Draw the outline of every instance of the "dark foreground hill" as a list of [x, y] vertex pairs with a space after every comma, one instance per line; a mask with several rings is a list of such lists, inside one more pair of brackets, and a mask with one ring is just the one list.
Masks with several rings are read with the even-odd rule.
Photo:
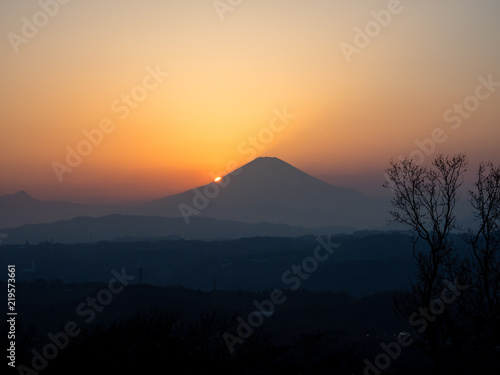
[[[14, 373], [80, 374], [101, 373], [139, 374], [175, 371], [176, 374], [246, 374], [250, 375], [299, 374], [378, 374], [373, 364], [383, 364], [384, 373], [414, 375], [432, 372], [431, 362], [416, 344], [395, 350], [394, 345], [402, 335], [411, 338], [414, 334], [408, 324], [397, 319], [392, 308], [392, 293], [383, 293], [357, 299], [344, 293], [288, 291], [281, 297], [282, 303], [269, 307], [270, 289], [261, 292], [219, 291], [204, 292], [177, 287], [159, 287], [129, 284], [113, 294], [111, 300], [102, 300], [106, 290], [110, 291], [109, 283], [75, 283], [65, 284], [56, 280], [48, 281], [40, 280], [32, 282], [19, 282], [18, 287], [19, 310], [16, 337], [16, 363], [18, 370], [10, 369]], [[499, 373], [499, 359], [485, 356], [465, 356], [458, 351], [451, 353], [444, 374], [468, 374], [475, 370], [487, 375]], [[0, 327], [0, 342], [6, 347], [8, 325], [5, 321]], [[380, 359], [387, 354], [384, 348], [391, 348], [393, 357], [384, 362]], [[257, 311], [256, 305], [268, 303], [266, 308]], [[254, 315], [259, 311], [272, 311], [269, 315]], [[232, 335], [237, 341], [227, 340]]]

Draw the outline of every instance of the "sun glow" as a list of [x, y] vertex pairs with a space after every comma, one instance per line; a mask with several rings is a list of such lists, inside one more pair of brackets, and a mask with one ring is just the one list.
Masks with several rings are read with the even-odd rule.
[[214, 182], [218, 182], [223, 178], [219, 177], [216, 177], [214, 180]]

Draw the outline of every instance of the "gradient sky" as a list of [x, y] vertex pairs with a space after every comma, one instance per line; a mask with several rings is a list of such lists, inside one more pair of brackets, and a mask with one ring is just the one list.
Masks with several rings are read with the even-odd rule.
[[[210, 182], [212, 173], [225, 172], [229, 161], [243, 165], [255, 156], [276, 156], [311, 174], [339, 184], [362, 183], [362, 176], [381, 176], [391, 159], [409, 155], [417, 148], [415, 141], [430, 138], [436, 129], [442, 129], [435, 153], [467, 152], [473, 165], [484, 159], [500, 164], [500, 87], [479, 90], [482, 99], [468, 101], [469, 108], [476, 106], [458, 126], [457, 118], [445, 122], [443, 114], [476, 93], [480, 75], [500, 83], [500, 2], [496, 0], [402, 0], [386, 26], [371, 30], [373, 36], [369, 44], [350, 56], [352, 60], [349, 64], [340, 44], [355, 45], [356, 28], [374, 27], [372, 11], [380, 11], [397, 1], [307, 0], [245, 0], [220, 16], [211, 0], [71, 0], [45, 19], [38, 1], [18, 0], [2, 3], [0, 15], [0, 103], [0, 195], [23, 190], [40, 199], [67, 199], [86, 201], [93, 197], [120, 199], [150, 199], [176, 193]], [[68, 145], [74, 149], [85, 137], [82, 132], [97, 128], [103, 119], [110, 119], [114, 128], [61, 182], [54, 171], [53, 162], [65, 163]], [[273, 116], [284, 108], [296, 117], [259, 149], [248, 144], [248, 137], [266, 134]], [[148, 94], [129, 114], [118, 110], [123, 96], [134, 91]], [[148, 78], [150, 92], [139, 89], [150, 67], [168, 73], [156, 87]], [[14, 48], [12, 38], [31, 31], [23, 23], [34, 18], [40, 26], [36, 34]]]

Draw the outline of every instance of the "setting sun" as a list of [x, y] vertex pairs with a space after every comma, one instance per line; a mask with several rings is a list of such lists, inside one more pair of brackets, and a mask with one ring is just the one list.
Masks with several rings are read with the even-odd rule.
[[219, 182], [221, 179], [220, 175], [218, 178], [217, 176], [214, 180], [214, 182]]

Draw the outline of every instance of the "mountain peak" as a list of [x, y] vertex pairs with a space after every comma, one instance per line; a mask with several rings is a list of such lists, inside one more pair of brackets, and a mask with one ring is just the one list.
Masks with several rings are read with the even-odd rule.
[[1, 199], [11, 201], [9, 200], [20, 201], [32, 200], [35, 199], [31, 197], [26, 191], [22, 190], [21, 190], [14, 194], [11, 194], [0, 196]]
[[26, 191], [22, 190], [18, 191], [16, 194], [12, 195], [15, 197], [22, 198], [31, 198], [31, 197]]
[[253, 160], [255, 163], [255, 161], [264, 162], [279, 162], [287, 164], [286, 162], [276, 157], [264, 156], [260, 156], [262, 157], [258, 157]]
[[246, 165], [259, 164], [272, 164], [270, 163], [277, 165], [278, 163], [289, 164], [276, 157], [262, 156], [263, 157], [258, 157], [251, 161], [246, 164]]
[[282, 161], [282, 160], [276, 157], [262, 156], [263, 157], [258, 157], [255, 159], [253, 160], [263, 160], [261, 161], [270, 160], [278, 160]]
[[265, 170], [276, 170], [276, 168], [281, 169], [293, 169], [299, 171], [298, 169], [294, 167], [290, 164], [276, 157], [262, 156], [264, 157], [258, 157], [244, 165], [240, 168], [247, 171], [251, 169], [258, 169], [261, 173]]

